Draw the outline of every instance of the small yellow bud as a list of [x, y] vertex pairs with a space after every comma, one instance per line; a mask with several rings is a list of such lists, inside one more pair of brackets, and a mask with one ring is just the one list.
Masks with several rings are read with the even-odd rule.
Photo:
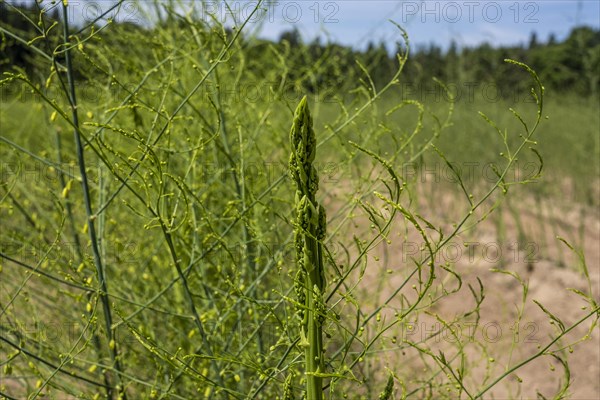
[[72, 186], [73, 180], [69, 180], [63, 189], [62, 194], [61, 194], [63, 198], [67, 198], [68, 195], [70, 191]]

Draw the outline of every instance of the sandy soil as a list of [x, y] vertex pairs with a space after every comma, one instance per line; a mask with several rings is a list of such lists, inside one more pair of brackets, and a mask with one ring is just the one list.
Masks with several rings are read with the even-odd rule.
[[[449, 360], [460, 353], [456, 338], [435, 317], [448, 321], [458, 321], [452, 327], [461, 336], [464, 358], [457, 357], [449, 364], [456, 369], [465, 364], [464, 385], [473, 396], [507, 370], [543, 349], [559, 332], [559, 324], [551, 320], [534, 301], [538, 302], [562, 321], [567, 329], [590, 312], [590, 305], [570, 288], [593, 294], [594, 301], [599, 302], [600, 284], [600, 214], [598, 209], [561, 202], [560, 199], [540, 199], [520, 191], [509, 204], [505, 203], [473, 229], [462, 232], [452, 240], [435, 264], [449, 261], [452, 269], [462, 277], [462, 287], [425, 310], [419, 310], [418, 319], [411, 317], [397, 323], [382, 335], [382, 344], [374, 346], [372, 354], [376, 355], [367, 366], [359, 368], [364, 374], [386, 377], [384, 366], [395, 372], [406, 384], [408, 392], [423, 387], [423, 382], [440, 369], [433, 361], [406, 344], [408, 340], [419, 343], [437, 355], [441, 349]], [[549, 355], [538, 358], [512, 373], [482, 396], [486, 399], [537, 399], [539, 394], [552, 399], [568, 380], [567, 399], [600, 399], [600, 333], [597, 326], [588, 332], [592, 319], [590, 318], [549, 348], [569, 362], [570, 380], [566, 379], [564, 369], [558, 360]], [[365, 337], [374, 337], [384, 324], [397, 319], [394, 313], [406, 309], [406, 304], [416, 298], [413, 284], [419, 285], [415, 277], [409, 278], [411, 256], [418, 258], [423, 241], [413, 228], [400, 223], [391, 230], [390, 243], [383, 242], [375, 246], [364, 269], [364, 277], [354, 293], [366, 315], [392, 296], [401, 285], [406, 284], [380, 313], [379, 323], [375, 317], [366, 326]], [[434, 192], [425, 189], [411, 207], [437, 226], [443, 226], [447, 233], [465, 210], [455, 206], [466, 202], [454, 194]], [[437, 282], [432, 289], [433, 297], [439, 296], [444, 288], [452, 293], [458, 281], [442, 269], [436, 267]], [[413, 394], [414, 398], [457, 398], [455, 385], [432, 390], [420, 390]], [[476, 305], [468, 285], [479, 291], [478, 279], [485, 289], [485, 298], [480, 307], [480, 321], [475, 327], [475, 314], [463, 316]], [[355, 235], [364, 237], [370, 222], [360, 217], [364, 212], [355, 210], [352, 224]], [[326, 201], [329, 210], [345, 212], [337, 200], [346, 197], [340, 193], [353, 188], [340, 186]], [[578, 257], [557, 236], [563, 237], [577, 249], [583, 249], [590, 278], [588, 283]], [[529, 289], [523, 303], [523, 285], [511, 275], [491, 271], [497, 269], [517, 273]], [[439, 373], [434, 379], [436, 383], [453, 381]]]

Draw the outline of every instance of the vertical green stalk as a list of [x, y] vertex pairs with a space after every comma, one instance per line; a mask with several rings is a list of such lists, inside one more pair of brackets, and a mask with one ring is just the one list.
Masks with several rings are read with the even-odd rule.
[[[65, 197], [65, 206], [69, 222], [73, 237], [74, 243], [78, 256], [77, 265], [84, 262], [83, 250], [75, 224], [75, 218], [72, 211], [71, 200]], [[55, 132], [55, 138], [57, 149], [57, 160], [59, 165], [63, 166], [62, 151], [62, 145], [60, 133], [57, 129]], [[94, 332], [92, 341], [98, 354], [102, 354], [100, 338], [97, 332]], [[103, 373], [105, 385], [106, 385], [107, 397], [111, 397], [110, 381], [108, 372], [107, 371]], [[61, 189], [64, 191], [67, 186], [64, 173], [59, 170], [59, 181], [61, 185]], [[93, 292], [88, 292], [88, 301], [92, 301]], [[103, 204], [104, 203], [101, 198], [99, 204]], [[59, 67], [55, 64], [57, 71]], [[91, 316], [92, 312], [87, 313]], [[99, 232], [103, 232], [101, 228]], [[103, 255], [101, 259], [104, 259]]]
[[[109, 344], [111, 358], [117, 375], [118, 389], [120, 399], [126, 400], [125, 388], [120, 384], [121, 380], [122, 368], [118, 356], [118, 350], [112, 325], [112, 317], [108, 295], [108, 291], [104, 272], [104, 268], [101, 257], [95, 225], [95, 217], [92, 211], [89, 184], [87, 176], [83, 145], [80, 136], [77, 107], [77, 103], [70, 49], [69, 30], [67, 4], [67, 0], [63, 0], [63, 38], [65, 49], [65, 57], [68, 86], [68, 91], [67, 95], [71, 108], [74, 128], [74, 137], [76, 146], [77, 156], [80, 171], [89, 236], [101, 291], [99, 295], [102, 304], [106, 329], [106, 333]], [[112, 397], [112, 393], [109, 390], [108, 397]]]
[[326, 232], [326, 216], [324, 208], [316, 201], [315, 196], [318, 186], [318, 175], [313, 163], [316, 151], [316, 138], [312, 125], [312, 121], [305, 96], [300, 102], [296, 109], [290, 135], [292, 149], [289, 164], [291, 176], [297, 187], [295, 199], [297, 215], [295, 231], [295, 245], [298, 270], [296, 282], [296, 291], [299, 298], [299, 303], [304, 305], [299, 311], [302, 317], [301, 345], [305, 347], [305, 365], [307, 400], [323, 400], [323, 383], [321, 375], [324, 371], [324, 352], [322, 338], [322, 326], [325, 316], [325, 307], [322, 294], [325, 284], [322, 243]]

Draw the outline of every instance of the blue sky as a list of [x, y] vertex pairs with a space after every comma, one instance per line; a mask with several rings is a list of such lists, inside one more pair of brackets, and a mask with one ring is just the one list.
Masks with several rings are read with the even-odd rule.
[[[336, 42], [357, 47], [364, 47], [370, 40], [377, 41], [381, 40], [391, 44], [400, 39], [397, 29], [387, 20], [393, 19], [408, 31], [411, 42], [415, 44], [435, 43], [445, 48], [453, 38], [459, 45], [468, 46], [479, 44], [486, 41], [494, 45], [509, 45], [528, 42], [532, 31], [536, 32], [540, 41], [546, 41], [552, 31], [559, 41], [565, 38], [574, 26], [585, 24], [600, 29], [600, 0], [568, 1], [553, 0], [539, 1], [418, 1], [381, 0], [365, 1], [349, 0], [333, 1], [297, 0], [279, 0], [274, 4], [267, 4], [260, 36], [277, 40], [283, 30], [297, 27], [306, 41], [320, 35]], [[243, 6], [239, 6], [239, 14], [244, 15]]]
[[[260, 31], [259, 36], [277, 40], [282, 32], [296, 27], [307, 42], [318, 36], [343, 44], [363, 49], [371, 39], [375, 42], [384, 41], [393, 51], [395, 41], [402, 40], [396, 27], [387, 20], [392, 19], [407, 29], [412, 44], [423, 45], [435, 43], [445, 49], [453, 39], [461, 46], [472, 46], [486, 41], [493, 45], [510, 45], [528, 42], [532, 31], [536, 31], [539, 41], [546, 41], [550, 33], [554, 33], [559, 41], [564, 39], [574, 26], [585, 25], [600, 29], [600, 0], [563, 0], [523, 1], [511, 0], [487, 1], [465, 0], [454, 1], [368, 0], [263, 0], [260, 23], [249, 24], [248, 28]], [[258, 0], [227, 0], [228, 8], [223, 0], [158, 0], [159, 4], [174, 4], [183, 15], [193, 7], [199, 17], [209, 20], [215, 17], [220, 21], [232, 26], [233, 15], [238, 22], [249, 16]], [[68, 0], [73, 20], [80, 23], [93, 21], [96, 16], [110, 9], [117, 0]], [[123, 0], [122, 6], [114, 17], [119, 20], [147, 24], [148, 18], [156, 8], [147, 0]], [[50, 0], [44, 0], [42, 4], [48, 8], [57, 2]], [[8, 0], [12, 3], [30, 2], [34, 0]]]

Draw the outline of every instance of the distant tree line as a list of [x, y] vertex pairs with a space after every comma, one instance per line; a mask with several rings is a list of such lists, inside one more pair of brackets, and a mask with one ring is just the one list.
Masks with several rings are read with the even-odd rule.
[[[600, 31], [587, 27], [578, 27], [573, 29], [564, 41], [558, 42], [553, 34], [546, 43], [539, 43], [536, 33], [532, 33], [528, 45], [505, 47], [492, 47], [488, 42], [477, 46], [460, 48], [453, 40], [446, 52], [440, 46], [432, 44], [411, 49], [411, 57], [406, 66], [401, 80], [409, 87], [425, 90], [431, 86], [434, 77], [451, 86], [472, 86], [484, 83], [492, 84], [499, 93], [507, 93], [517, 90], [527, 90], [529, 82], [524, 71], [520, 71], [507, 64], [502, 60], [509, 58], [521, 61], [531, 66], [538, 74], [547, 87], [559, 92], [573, 92], [579, 95], [596, 96], [600, 93]], [[350, 68], [355, 69], [357, 59], [367, 67], [376, 86], [381, 87], [393, 76], [398, 64], [397, 60], [391, 55], [383, 42], [376, 43], [370, 42], [365, 51], [359, 51], [332, 43], [323, 45], [319, 39], [309, 43], [303, 43], [298, 31], [294, 30], [282, 33], [277, 44], [282, 45], [287, 42], [294, 47], [304, 47], [306, 51], [294, 52], [295, 71], [302, 71], [302, 66], [313, 65], [315, 60], [325, 56], [331, 61], [319, 76], [319, 83], [325, 82], [332, 87], [341, 84]], [[396, 52], [402, 51], [403, 43], [395, 43]]]
[[[589, 27], [578, 27], [573, 29], [564, 41], [558, 42], [553, 34], [544, 44], [540, 42], [536, 34], [532, 33], [528, 44], [509, 47], [494, 47], [487, 43], [476, 46], [459, 48], [456, 42], [452, 42], [446, 51], [434, 44], [411, 48], [411, 57], [402, 76], [402, 83], [415, 90], [426, 90], [432, 86], [434, 77], [451, 86], [464, 89], [485, 83], [493, 85], [493, 89], [500, 95], [518, 90], [528, 90], [524, 73], [503, 62], [504, 58], [512, 58], [526, 63], [536, 70], [542, 81], [547, 87], [559, 92], [571, 92], [584, 96], [597, 96], [600, 92], [600, 31]], [[267, 49], [274, 47], [286, 57], [287, 75], [291, 82], [308, 90], [334, 90], [358, 79], [367, 79], [356, 63], [363, 65], [368, 71], [375, 86], [379, 88], [390, 80], [397, 68], [398, 61], [389, 51], [385, 42], [369, 43], [365, 50], [359, 50], [333, 43], [323, 43], [320, 37], [309, 43], [304, 42], [298, 29], [283, 32], [277, 42], [256, 40], [243, 47], [257, 68], [280, 68]], [[34, 3], [13, 6], [0, 2], [0, 34], [2, 40], [0, 46], [0, 71], [21, 69], [33, 78], [41, 72], [47, 73], [47, 61], [40, 60], [40, 54], [30, 47], [39, 45], [37, 41], [26, 42], [40, 36], [40, 25], [48, 27], [55, 23], [48, 36], [51, 42], [60, 43], [61, 26], [57, 8], [40, 16], [39, 6]], [[167, 26], [183, 23], [167, 13], [165, 19], [151, 27], [122, 22], [112, 22], [121, 29], [108, 29], [101, 33], [104, 41], [122, 49], [114, 49], [125, 54], [136, 44], [121, 38], [123, 30], [151, 36]], [[84, 67], [78, 70], [82, 78], [93, 78], [93, 72], [87, 74]], [[403, 51], [404, 43], [398, 42], [393, 45], [397, 51]], [[46, 44], [40, 49], [50, 55], [53, 49]], [[242, 37], [243, 42], [250, 39]]]

